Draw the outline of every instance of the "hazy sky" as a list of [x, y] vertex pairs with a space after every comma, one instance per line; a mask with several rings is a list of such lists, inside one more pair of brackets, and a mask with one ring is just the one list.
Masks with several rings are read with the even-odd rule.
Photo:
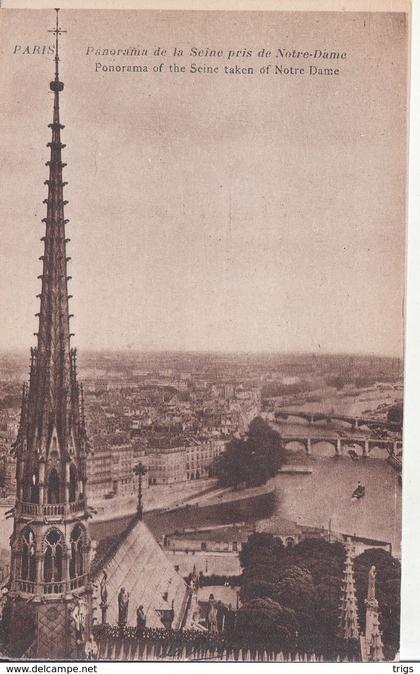
[[[61, 97], [65, 169], [69, 245], [74, 342], [82, 348], [187, 349], [402, 353], [404, 280], [406, 128], [406, 27], [403, 14], [335, 14], [89, 11], [62, 11], [60, 23], [69, 31], [61, 40], [63, 92]], [[15, 46], [51, 45], [52, 11], [5, 11], [0, 26], [1, 186], [0, 348], [27, 347], [34, 343], [41, 265], [45, 186], [52, 105], [49, 83], [54, 68], [51, 55], [13, 54]], [[191, 63], [224, 66], [225, 59], [188, 57], [190, 46], [219, 49], [322, 49], [346, 51], [347, 60], [315, 62], [320, 67], [340, 67], [340, 76], [270, 76], [170, 74], [167, 69], [173, 58], [86, 56], [88, 48], [184, 48], [185, 57], [175, 62], [188, 68]], [[95, 73], [96, 62], [108, 65], [165, 65], [163, 73]], [[259, 59], [254, 56], [231, 61], [257, 70], [266, 63], [308, 67], [316, 61]]]

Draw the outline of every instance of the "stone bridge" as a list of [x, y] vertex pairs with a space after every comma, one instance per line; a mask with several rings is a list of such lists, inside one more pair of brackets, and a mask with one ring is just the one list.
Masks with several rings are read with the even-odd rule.
[[391, 428], [394, 430], [401, 430], [401, 424], [395, 423], [382, 419], [376, 419], [337, 414], [333, 413], [315, 412], [292, 411], [280, 409], [275, 412], [275, 420], [286, 420], [291, 417], [304, 419], [311, 425], [320, 421], [324, 421], [327, 423], [331, 423], [331, 421], [340, 421], [350, 424], [353, 430], [357, 429], [362, 426], [366, 426], [370, 428]]
[[356, 437], [352, 435], [347, 437], [337, 436], [320, 436], [312, 437], [293, 435], [295, 436], [284, 435], [280, 436], [286, 449], [291, 443], [301, 444], [308, 455], [312, 454], [312, 449], [315, 445], [320, 443], [329, 444], [334, 448], [334, 452], [338, 456], [342, 455], [346, 448], [352, 449], [356, 446], [360, 447], [362, 451], [362, 456], [368, 457], [371, 450], [375, 448], [382, 448], [387, 450], [389, 456], [397, 458], [397, 454], [402, 450], [402, 441], [398, 440], [383, 440], [375, 438], [360, 437]]

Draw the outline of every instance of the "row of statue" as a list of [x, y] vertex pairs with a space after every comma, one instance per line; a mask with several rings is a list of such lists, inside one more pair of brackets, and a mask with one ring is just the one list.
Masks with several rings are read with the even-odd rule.
[[[128, 591], [123, 587], [121, 587], [118, 597], [118, 626], [122, 628], [127, 627], [128, 615], [128, 609], [130, 596]], [[100, 606], [102, 610], [102, 622], [106, 623], [106, 612], [108, 605], [107, 575], [104, 570], [100, 583], [100, 597], [101, 601]], [[140, 604], [137, 609], [136, 614], [137, 631], [140, 632], [144, 630], [146, 626], [146, 617], [143, 605]]]
[[[130, 595], [123, 586], [118, 595], [118, 626], [122, 628], [126, 627], [128, 618], [128, 608]], [[137, 632], [140, 633], [145, 629], [146, 625], [146, 617], [143, 605], [140, 604], [137, 608], [136, 613], [136, 622]]]
[[[206, 622], [206, 627], [211, 634], [220, 634], [223, 632], [228, 632], [233, 628], [235, 617], [235, 613], [230, 604], [227, 608], [220, 600], [216, 601], [213, 594], [209, 594]], [[117, 623], [120, 628], [126, 628], [128, 621], [128, 612], [130, 596], [129, 592], [122, 586], [118, 594], [118, 621]], [[104, 570], [100, 585], [100, 594], [102, 613], [102, 622], [106, 622], [106, 610], [108, 606], [107, 574]], [[143, 605], [140, 604], [137, 608], [136, 613], [136, 627], [139, 634], [146, 628], [146, 616]], [[199, 587], [198, 578], [194, 568], [189, 582], [190, 592], [196, 595]], [[162, 621], [168, 623], [164, 626], [170, 627], [173, 619], [173, 606], [172, 611], [168, 610], [168, 621]]]

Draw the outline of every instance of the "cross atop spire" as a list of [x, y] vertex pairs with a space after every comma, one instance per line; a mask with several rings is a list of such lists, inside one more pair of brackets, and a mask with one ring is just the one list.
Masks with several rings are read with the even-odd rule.
[[[62, 34], [68, 32], [59, 26], [58, 16], [59, 18], [59, 8], [55, 8], [56, 14], [56, 28], [47, 31], [54, 34], [56, 38], [55, 47], [55, 78], [54, 82], [51, 82], [50, 87], [53, 91], [56, 91], [56, 87], [55, 83], [59, 83], [59, 72], [58, 68], [59, 58], [59, 50], [58, 46], [59, 46], [58, 36]], [[64, 85], [60, 83], [62, 86], [57, 88], [60, 92], [63, 89]]]

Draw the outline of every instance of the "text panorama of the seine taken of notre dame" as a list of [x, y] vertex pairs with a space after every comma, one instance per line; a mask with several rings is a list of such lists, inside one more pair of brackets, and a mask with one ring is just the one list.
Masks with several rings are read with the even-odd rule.
[[109, 661], [382, 662], [399, 660], [404, 381], [403, 361], [407, 168], [409, 11], [225, 11], [49, 9], [2, 9], [0, 13], [0, 71], [2, 147], [0, 223], [3, 255], [0, 271], [2, 329], [0, 339], [0, 651], [2, 658]]

